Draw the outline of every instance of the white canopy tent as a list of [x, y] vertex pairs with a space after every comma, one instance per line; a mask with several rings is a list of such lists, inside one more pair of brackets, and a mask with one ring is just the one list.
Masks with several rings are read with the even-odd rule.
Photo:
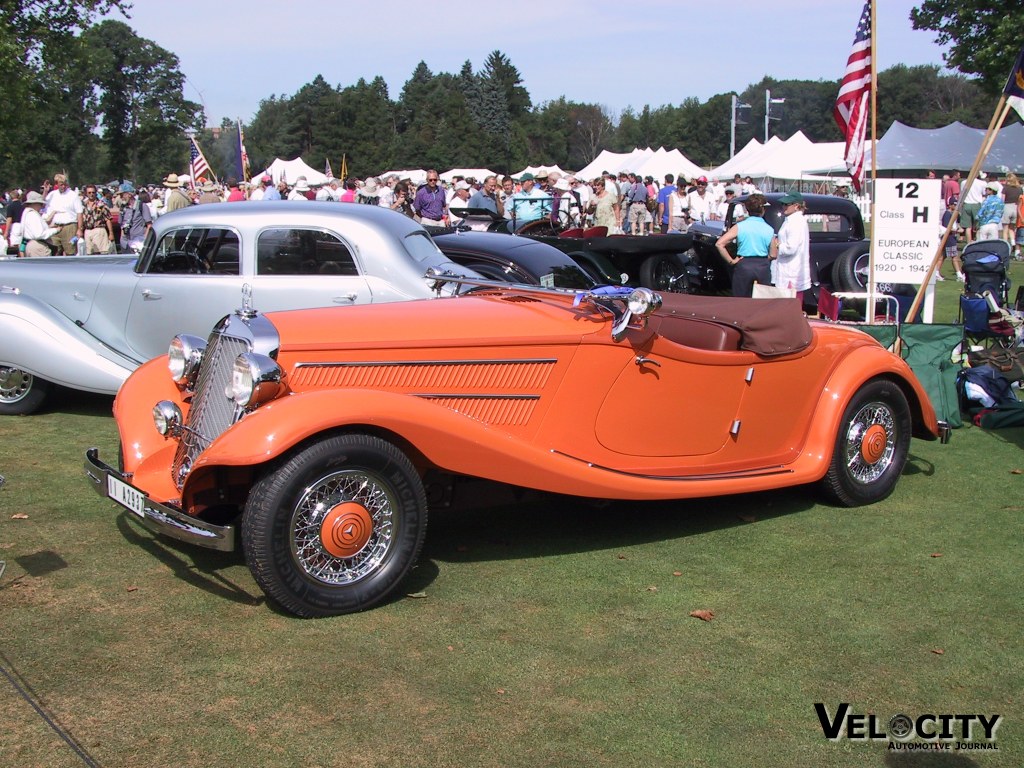
[[633, 170], [643, 176], [650, 176], [661, 185], [666, 174], [671, 174], [677, 179], [681, 175], [689, 180], [707, 174], [707, 171], [686, 158], [680, 150], [676, 149], [668, 151], [660, 148]]
[[439, 174], [440, 178], [447, 183], [450, 183], [454, 177], [459, 176], [466, 178], [473, 178], [478, 181], [481, 181], [488, 176], [497, 175], [492, 171], [485, 168], [478, 168], [474, 169], [464, 168], [455, 168]]
[[732, 179], [737, 173], [742, 176], [755, 175], [748, 170], [751, 166], [762, 162], [763, 158], [777, 150], [784, 143], [779, 137], [773, 136], [767, 143], [763, 144], [754, 138], [729, 160], [712, 170], [711, 175], [719, 179], [726, 180]]
[[579, 179], [594, 179], [605, 171], [616, 175], [621, 172], [636, 172], [638, 167], [650, 159], [656, 152], [650, 148], [636, 148], [632, 151], [627, 153], [614, 153], [606, 150], [601, 152], [597, 158], [576, 174]]
[[310, 185], [322, 185], [328, 180], [325, 174], [312, 168], [299, 158], [287, 161], [277, 157], [266, 170], [253, 174], [253, 179], [258, 179], [265, 175], [271, 176], [275, 185], [283, 179], [289, 184], [293, 184], [300, 176], [304, 176]]
[[525, 173], [530, 173], [536, 177], [539, 175], [545, 177], [551, 172], [557, 172], [563, 176], [571, 175], [570, 173], [562, 169], [556, 165], [528, 166], [517, 173], [510, 174], [517, 180]]
[[426, 170], [422, 169], [406, 169], [404, 170], [391, 170], [383, 172], [378, 176], [382, 179], [390, 175], [394, 175], [400, 180], [410, 180], [415, 186], [419, 186], [425, 183], [426, 175]]

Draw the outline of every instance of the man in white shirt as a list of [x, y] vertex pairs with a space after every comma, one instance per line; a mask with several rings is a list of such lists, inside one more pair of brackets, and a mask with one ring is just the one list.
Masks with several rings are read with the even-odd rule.
[[45, 199], [45, 206], [42, 214], [45, 221], [58, 230], [53, 239], [59, 250], [65, 255], [74, 255], [77, 251], [75, 238], [84, 238], [83, 219], [84, 208], [77, 192], [69, 188], [66, 175], [59, 173], [54, 175], [54, 189], [49, 192]]
[[711, 197], [712, 203], [712, 210], [716, 212], [725, 199], [725, 187], [718, 178], [714, 177], [710, 181], [708, 192]]
[[979, 171], [974, 181], [963, 197], [963, 214], [961, 222], [965, 230], [965, 242], [970, 244], [976, 237], [979, 226], [977, 219], [978, 213], [985, 196], [985, 191], [988, 183], [985, 171]]
[[394, 174], [390, 174], [382, 179], [382, 184], [379, 189], [378, 202], [378, 206], [386, 208], [391, 208], [395, 201], [394, 192], [395, 186], [398, 181], [398, 177]]
[[687, 194], [687, 198], [689, 209], [690, 222], [704, 222], [711, 219], [713, 214], [717, 216], [717, 212], [712, 206], [712, 200], [711, 196], [708, 192], [708, 179], [704, 176], [700, 176], [695, 181], [695, 189]]

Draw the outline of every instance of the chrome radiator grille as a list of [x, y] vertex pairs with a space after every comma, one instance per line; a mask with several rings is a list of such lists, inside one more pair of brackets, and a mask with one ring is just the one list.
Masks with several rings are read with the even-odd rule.
[[240, 411], [234, 402], [225, 393], [231, 378], [234, 361], [238, 355], [251, 349], [249, 340], [224, 335], [215, 330], [210, 336], [199, 373], [185, 430], [179, 443], [172, 467], [173, 474], [176, 484], [180, 489], [195, 459], [215, 439], [237, 420]]

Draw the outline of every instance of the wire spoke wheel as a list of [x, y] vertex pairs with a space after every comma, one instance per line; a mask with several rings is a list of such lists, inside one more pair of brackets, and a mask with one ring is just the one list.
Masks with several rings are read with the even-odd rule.
[[868, 483], [876, 481], [892, 463], [895, 452], [895, 419], [892, 410], [883, 403], [872, 403], [865, 406], [856, 414], [847, 431], [845, 452], [847, 466], [851, 476], [859, 482]]
[[317, 580], [332, 585], [353, 583], [374, 572], [386, 558], [394, 540], [394, 512], [397, 505], [389, 488], [372, 474], [356, 470], [345, 470], [328, 475], [310, 487], [293, 510], [290, 529], [292, 555], [305, 574]]
[[856, 392], [847, 406], [839, 423], [830, 466], [822, 482], [824, 490], [835, 501], [846, 506], [857, 506], [877, 502], [891, 494], [902, 472], [908, 456], [911, 431], [910, 409], [905, 395], [898, 385], [890, 381], [877, 379], [866, 383]]
[[418, 473], [403, 452], [393, 444], [371, 435], [344, 434], [314, 442], [269, 470], [252, 488], [242, 518], [242, 543], [247, 563], [258, 584], [269, 597], [287, 611], [303, 617], [330, 616], [362, 610], [387, 599], [414, 565], [426, 534], [427, 512], [425, 492]]

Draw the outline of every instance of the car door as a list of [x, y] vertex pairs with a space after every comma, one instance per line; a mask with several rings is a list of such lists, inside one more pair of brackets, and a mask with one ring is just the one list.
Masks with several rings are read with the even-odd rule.
[[753, 356], [746, 352], [705, 350], [673, 343], [657, 336], [651, 346], [633, 350], [610, 388], [598, 414], [595, 432], [599, 441], [605, 448], [621, 454], [640, 457], [709, 456], [719, 451], [728, 443], [746, 386], [745, 379]]
[[263, 229], [257, 235], [255, 251], [255, 279], [253, 283], [253, 303], [261, 312], [301, 308], [343, 306], [370, 303], [375, 299], [369, 282], [362, 273], [350, 247], [337, 233], [321, 228], [297, 225]]
[[140, 259], [140, 273], [134, 287], [125, 321], [125, 338], [131, 352], [142, 359], [150, 359], [166, 352], [169, 341], [178, 333], [189, 333], [205, 338], [217, 320], [242, 305], [242, 285], [247, 279], [241, 274], [240, 241], [237, 231], [228, 228], [183, 226], [166, 232], [157, 240], [149, 242]]

